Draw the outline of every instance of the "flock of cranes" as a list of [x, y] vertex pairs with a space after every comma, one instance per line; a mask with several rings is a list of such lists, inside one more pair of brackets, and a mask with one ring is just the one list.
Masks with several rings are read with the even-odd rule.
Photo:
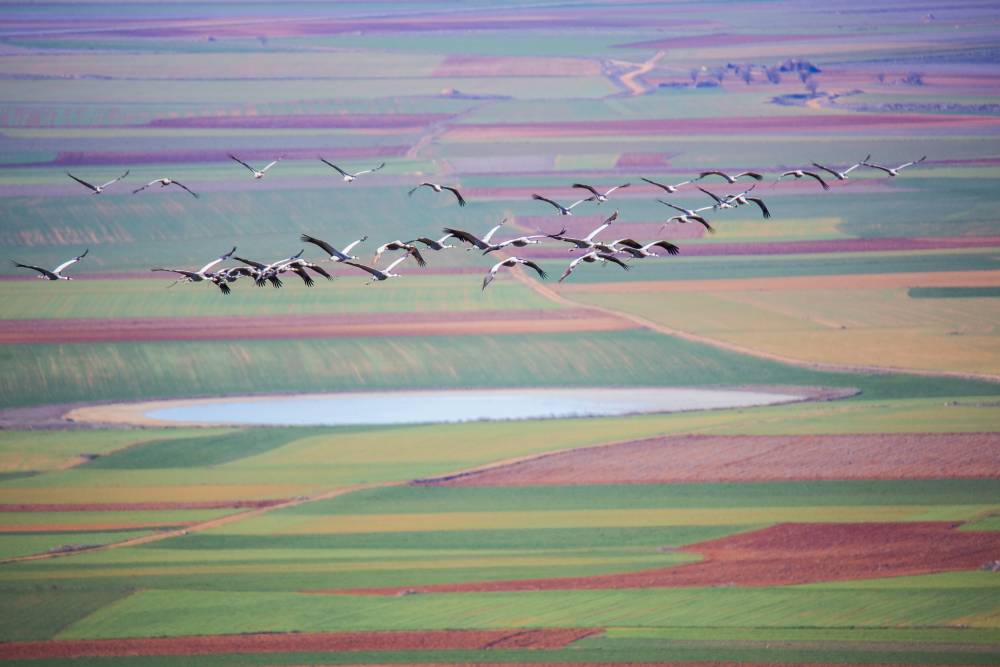
[[[378, 246], [368, 264], [352, 253], [368, 236], [363, 236], [340, 249], [325, 241], [306, 234], [299, 236], [302, 242], [316, 246], [329, 256], [322, 261], [344, 264], [369, 274], [369, 284], [399, 277], [393, 270], [412, 256], [418, 266], [426, 266], [426, 261], [417, 243], [430, 251], [437, 252], [460, 247], [446, 242], [451, 239], [485, 255], [510, 248], [521, 248], [554, 241], [567, 244], [570, 252], [579, 251], [583, 253], [571, 261], [558, 280], [562, 282], [582, 264], [613, 264], [628, 272], [630, 268], [626, 261], [680, 254], [679, 247], [663, 238], [643, 243], [630, 238], [601, 241], [596, 238], [615, 223], [620, 213], [616, 210], [583, 238], [568, 236], [566, 227], [554, 234], [536, 233], [494, 242], [492, 237], [507, 223], [506, 218], [480, 238], [471, 232], [451, 227], [443, 228], [445, 235], [437, 239], [418, 237], [407, 241], [393, 240]], [[296, 274], [308, 288], [315, 285], [313, 274], [329, 279], [333, 277], [323, 266], [301, 257], [305, 251], [267, 263], [237, 256], [235, 247], [196, 270], [155, 266], [152, 271], [178, 274], [174, 284], [208, 282], [217, 286], [223, 294], [230, 294], [230, 285], [241, 278], [249, 278], [258, 286], [281, 287], [283, 274]], [[641, 179], [672, 195], [691, 184], [713, 202], [699, 208], [689, 209], [662, 199], [655, 200], [678, 212], [667, 220], [659, 231], [671, 223], [694, 223], [702, 225], [708, 232], [716, 231], [703, 213], [754, 204], [765, 219], [772, 216], [764, 200], [753, 191], [765, 177], [758, 172], [746, 171], [733, 174], [710, 169], [680, 183], [666, 184], [646, 178]], [[573, 183], [571, 188], [586, 191], [589, 195], [565, 206], [540, 194], [532, 194], [532, 200], [544, 202], [555, 208], [560, 216], [571, 216], [574, 208], [588, 202], [600, 205], [608, 201], [612, 194], [631, 185], [627, 182], [602, 191], [588, 184]], [[927, 156], [893, 167], [871, 163], [869, 154], [862, 160], [841, 170], [814, 162], [812, 166], [840, 181], [847, 181], [849, 173], [861, 167], [877, 169], [894, 178], [903, 169], [923, 162]], [[523, 266], [533, 269], [543, 280], [548, 275], [536, 262], [511, 255], [492, 265], [482, 280], [482, 290], [486, 289], [501, 269]], [[14, 266], [37, 271], [39, 278], [50, 280], [73, 280], [64, 271], [88, 255], [86, 251], [52, 269], [16, 262]], [[696, 184], [712, 176], [719, 176], [729, 185], [752, 180], [748, 187], [739, 192], [720, 196]], [[425, 186], [437, 194], [447, 191], [454, 196], [460, 206], [466, 206], [467, 201], [455, 186], [423, 182], [408, 191], [410, 196]], [[321, 157], [322, 162], [339, 173], [346, 184], [382, 169], [386, 164], [351, 173]], [[153, 186], [177, 186], [198, 199], [198, 193], [174, 179], [162, 177], [131, 191], [136, 194]], [[830, 186], [820, 174], [802, 169], [781, 172], [778, 181], [787, 177], [815, 179], [826, 191]], [[232, 154], [227, 156], [250, 171], [254, 179], [261, 179], [282, 160], [280, 156], [259, 170]], [[94, 185], [68, 172], [68, 176], [98, 195], [129, 175], [127, 169], [121, 176], [100, 185]], [[377, 265], [386, 252], [404, 252], [382, 269]], [[232, 259], [241, 265], [216, 269], [221, 263]]]

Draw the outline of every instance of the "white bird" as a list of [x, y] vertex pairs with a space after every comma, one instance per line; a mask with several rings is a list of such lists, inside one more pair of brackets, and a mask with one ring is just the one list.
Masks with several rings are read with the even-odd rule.
[[843, 171], [842, 172], [815, 162], [812, 163], [813, 166], [819, 169], [827, 172], [834, 176], [837, 180], [847, 180], [850, 172], [865, 164], [870, 159], [871, 155], [869, 154], [862, 160], [852, 165]]
[[790, 170], [783, 173], [779, 176], [779, 180], [787, 176], [793, 176], [797, 179], [807, 176], [813, 178], [818, 181], [824, 190], [829, 190], [829, 185], [817, 174], [799, 169]]
[[69, 177], [81, 184], [90, 189], [94, 195], [100, 194], [111, 185], [124, 178], [130, 173], [127, 169], [122, 175], [101, 185], [94, 185], [75, 176], [69, 172], [66, 172]]
[[533, 199], [546, 202], [558, 209], [561, 215], [567, 216], [572, 214], [571, 209], [582, 203], [590, 200], [590, 198], [581, 199], [565, 207], [558, 203], [552, 200], [537, 194], [532, 194]]
[[603, 221], [603, 223], [593, 230], [586, 236], [580, 239], [565, 236], [566, 229], [565, 228], [556, 234], [547, 235], [547, 237], [566, 242], [571, 244], [576, 247], [569, 249], [571, 252], [576, 249], [590, 249], [595, 246], [594, 239], [598, 234], [612, 224], [618, 217], [617, 209], [613, 214]]
[[260, 170], [257, 170], [239, 158], [232, 154], [228, 154], [228, 157], [247, 168], [253, 175], [254, 179], [260, 179], [264, 177], [265, 173], [280, 161], [282, 156], [271, 162]]
[[450, 231], [449, 233], [436, 240], [426, 237], [420, 237], [407, 241], [408, 245], [418, 241], [433, 250], [438, 251], [458, 247], [454, 245], [443, 243], [448, 239], [454, 236]]
[[758, 173], [748, 171], [740, 172], [734, 175], [729, 175], [721, 171], [715, 170], [711, 170], [709, 171], [701, 172], [695, 180], [699, 180], [711, 175], [718, 175], [722, 177], [730, 184], [735, 184], [738, 179], [744, 176], [750, 177], [754, 180], [759, 181], [763, 179], [762, 175]]
[[506, 217], [498, 224], [491, 229], [481, 239], [468, 232], [454, 228], [445, 227], [443, 230], [453, 237], [460, 241], [470, 244], [470, 246], [483, 250], [488, 249], [491, 245], [491, 240], [494, 235], [507, 221]]
[[482, 285], [483, 291], [492, 282], [501, 267], [513, 267], [519, 264], [527, 266], [535, 270], [542, 279], [548, 278], [546, 272], [538, 265], [535, 262], [514, 256], [503, 260], [495, 264], [485, 276]]
[[387, 163], [383, 162], [376, 167], [369, 169], [351, 173], [344, 170], [338, 166], [320, 157], [320, 160], [341, 174], [344, 182], [352, 182], [359, 176], [367, 173], [371, 173], [382, 169]]
[[304, 248], [294, 255], [265, 264], [237, 256], [234, 259], [254, 268], [258, 274], [254, 276], [257, 286], [263, 286], [266, 281], [271, 283], [273, 287], [281, 287], [282, 283], [277, 277], [283, 270], [285, 266], [290, 264], [298, 260], [304, 252]]
[[179, 274], [185, 278], [180, 282], [199, 282], [211, 280], [215, 274], [209, 273], [210, 269], [220, 263], [230, 258], [236, 252], [236, 247], [233, 247], [231, 251], [211, 261], [196, 271], [191, 271], [182, 269], [178, 269], [157, 267], [151, 269], [151, 271], [173, 272]]
[[624, 270], [629, 271], [630, 267], [620, 260], [610, 254], [593, 251], [573, 260], [558, 280], [558, 282], [562, 282], [565, 278], [569, 276], [578, 265], [583, 262], [589, 263], [600, 262], [605, 263], [609, 261], [618, 265]]
[[200, 196], [178, 181], [165, 177], [163, 177], [152, 181], [143, 186], [132, 191], [132, 195], [144, 190], [154, 185], [159, 184], [163, 188], [171, 185], [175, 185], [183, 189], [196, 198]]
[[678, 192], [680, 187], [687, 184], [689, 184], [693, 181], [688, 180], [672, 185], [660, 183], [643, 177], [642, 180], [660, 188], [671, 194]]
[[378, 262], [382, 254], [388, 251], [401, 250], [405, 250], [408, 254], [413, 256], [419, 266], [425, 266], [426, 262], [420, 253], [417, 247], [399, 240], [395, 240], [387, 243], [377, 248], [374, 254], [372, 262], [374, 265]]
[[665, 240], [661, 240], [655, 241], [642, 245], [631, 239], [624, 239], [608, 244], [613, 247], [621, 245], [614, 251], [626, 253], [637, 259], [649, 257], [659, 257], [662, 256], [652, 252], [649, 250], [654, 247], [658, 247], [666, 250], [669, 255], [676, 255], [680, 252], [679, 247]]
[[607, 197], [616, 190], [626, 188], [630, 186], [630, 183], [626, 183], [618, 186], [613, 187], [606, 191], [602, 194], [593, 187], [589, 185], [579, 183], [572, 184], [572, 188], [584, 189], [593, 193], [593, 197], [588, 197], [586, 201], [592, 201], [596, 200], [599, 204], [607, 201]]
[[488, 254], [511, 246], [520, 248], [529, 245], [533, 245], [542, 243], [537, 239], [549, 238], [549, 235], [543, 234], [537, 234], [535, 235], [525, 235], [503, 241], [496, 244], [491, 244], [484, 250], [482, 254]]
[[328, 243], [324, 241], [306, 234], [301, 234], [300, 239], [304, 242], [314, 244], [322, 249], [330, 255], [329, 260], [336, 262], [358, 259], [358, 257], [349, 254], [357, 245], [367, 240], [367, 235], [363, 236], [359, 239], [349, 244], [342, 250], [338, 250]]
[[368, 282], [369, 285], [377, 281], [383, 281], [391, 278], [400, 277], [400, 275], [392, 272], [393, 269], [408, 258], [410, 254], [404, 254], [383, 270], [370, 266], [350, 261], [345, 261], [344, 263], [361, 269], [371, 274], [372, 278]]
[[717, 202], [713, 209], [736, 208], [741, 205], [745, 205], [751, 202], [757, 205], [760, 209], [764, 218], [770, 218], [771, 214], [764, 203], [763, 200], [757, 197], [746, 197], [754, 189], [755, 185], [741, 192], [731, 195], [720, 197], [703, 188], [699, 187], [697, 188]]
[[58, 280], [74, 280], [71, 277], [62, 275], [62, 271], [84, 258], [89, 253], [89, 247], [82, 254], [71, 259], [50, 270], [38, 266], [22, 264], [12, 260], [15, 267], [32, 269], [39, 273], [38, 278], [45, 279], [53, 281]]
[[462, 196], [457, 188], [451, 186], [447, 186], [429, 182], [424, 182], [408, 191], [408, 195], [411, 196], [417, 190], [422, 187], [429, 187], [437, 193], [441, 193], [443, 190], [447, 190], [453, 193], [457, 200], [460, 206], [465, 206], [467, 202]]
[[890, 177], [894, 177], [898, 175], [899, 171], [906, 167], [914, 165], [923, 162], [927, 156], [924, 156], [916, 160], [902, 164], [894, 168], [889, 168], [879, 165], [867, 162], [867, 160], [862, 162], [863, 165], [872, 168], [886, 172]]

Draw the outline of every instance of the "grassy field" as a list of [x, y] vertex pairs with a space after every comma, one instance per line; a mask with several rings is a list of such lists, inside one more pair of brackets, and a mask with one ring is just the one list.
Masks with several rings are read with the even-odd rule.
[[[167, 1], [121, 8], [104, 2], [11, 5], [0, 22], [0, 252], [9, 259], [51, 267], [89, 248], [67, 283], [39, 282], [7, 262], [0, 271], [0, 544], [0, 653], [29, 640], [368, 630], [596, 628], [600, 631], [563, 648], [344, 652], [86, 657], [72, 662], [95, 667], [306, 664], [739, 662], [746, 664], [997, 664], [1000, 640], [996, 574], [983, 569], [833, 581], [819, 552], [816, 579], [799, 585], [363, 595], [315, 591], [632, 573], [696, 563], [705, 557], [694, 544], [797, 524], [954, 524], [959, 539], [980, 540], [1000, 529], [999, 468], [972, 479], [886, 479], [474, 488], [412, 485], [410, 481], [557, 451], [669, 435], [783, 436], [976, 433], [983, 443], [996, 436], [999, 384], [959, 374], [998, 375], [997, 79], [991, 3], [827, 7], [824, 3], [702, 5], [580, 2], [571, 7], [485, 0], [457, 8], [442, 1], [241, 6]], [[753, 408], [606, 418], [355, 427], [110, 428], [63, 424], [51, 404], [320, 391], [607, 386], [818, 386], [861, 390], [851, 398]], [[355, 252], [365, 262], [384, 241], [439, 235], [446, 225], [480, 234], [507, 217], [498, 238], [568, 229], [583, 236], [615, 209], [621, 217], [602, 237], [677, 238], [680, 257], [632, 262], [630, 272], [586, 265], [550, 292], [504, 272], [484, 291], [481, 276], [500, 258], [456, 250], [427, 252], [428, 270], [404, 263], [399, 279], [367, 288], [365, 275], [339, 265], [336, 279], [306, 290], [293, 275], [281, 291], [238, 283], [227, 298], [210, 285], [177, 285], [153, 266], [197, 268], [236, 245], [240, 256], [267, 261], [299, 252], [304, 232], [341, 246], [367, 235]], [[774, 215], [764, 221], [756, 208], [707, 212], [717, 234], [659, 225], [673, 212], [655, 199], [697, 208], [711, 201], [690, 184], [669, 196], [639, 178], [676, 184], [710, 168], [764, 173], [754, 190]], [[843, 168], [870, 154], [879, 165], [928, 158], [894, 178], [860, 167], [825, 193], [815, 182], [777, 182], [781, 172], [817, 162]], [[629, 186], [599, 208], [589, 203], [560, 218], [531, 192], [573, 202], [572, 182]], [[613, 326], [541, 330], [546, 320], [577, 318], [591, 305]], [[96, 198], [65, 175], [105, 181], [129, 169], [129, 176]], [[265, 179], [255, 180], [226, 156], [232, 151], [259, 166], [284, 156]], [[469, 206], [425, 188], [406, 194], [422, 181], [457, 185]], [[171, 188], [130, 191], [165, 175], [187, 184], [199, 197]], [[320, 157], [352, 170], [386, 166], [347, 185]], [[554, 278], [575, 255], [561, 252], [536, 255]], [[851, 373], [845, 366], [889, 366], [923, 373]], [[657, 325], [734, 347], [727, 349], [665, 334]], [[720, 194], [742, 190], [711, 177], [696, 183]], [[55, 658], [9, 662], [37, 667], [67, 663]], [[358, 322], [376, 322], [384, 329], [346, 329]], [[795, 58], [819, 68], [800, 76]]]

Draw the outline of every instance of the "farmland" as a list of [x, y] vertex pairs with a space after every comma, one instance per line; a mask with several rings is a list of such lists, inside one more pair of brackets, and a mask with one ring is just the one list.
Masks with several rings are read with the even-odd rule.
[[[0, 275], [0, 659], [22, 665], [567, 664], [997, 664], [1000, 649], [997, 560], [1000, 556], [1000, 273], [997, 181], [1000, 96], [993, 3], [819, 3], [617, 3], [441, 2], [192, 4], [14, 3], [0, 19], [0, 251], [14, 261], [51, 268], [89, 249], [64, 282], [41, 281], [7, 262]], [[221, 397], [343, 392], [497, 389], [539, 392], [558, 387], [667, 387], [785, 392], [804, 400], [780, 405], [623, 416], [364, 426], [170, 426], [147, 419], [148, 406]], [[480, 236], [502, 222], [494, 241], [526, 234], [585, 236], [617, 210], [618, 218], [599, 238], [670, 239], [681, 254], [611, 266], [584, 265], [558, 282], [574, 254], [552, 241], [516, 250], [548, 273], [503, 269], [487, 288], [482, 277], [507, 253], [421, 248], [428, 266], [404, 261], [398, 278], [378, 283], [299, 238], [311, 234], [371, 262], [379, 244], [463, 229]], [[236, 256], [267, 262], [300, 252], [332, 273], [311, 288], [287, 272], [280, 290], [237, 280], [230, 295], [150, 268], [197, 268], [236, 246]], [[753, 185], [772, 217], [753, 206], [705, 211], [713, 228], [673, 222], [663, 201], [694, 209], [712, 203], [695, 185], [722, 196]], [[828, 184], [777, 176], [815, 162], [842, 170], [866, 156], [890, 167], [927, 156], [895, 177], [863, 166]], [[581, 198], [572, 183], [627, 187], [560, 217], [533, 192], [566, 204]], [[676, 185], [708, 169], [761, 172], [761, 182], [707, 176], [670, 194], [640, 178]], [[407, 191], [424, 181], [458, 186], [469, 205], [427, 188]], [[101, 182], [128, 175], [96, 197], [66, 175]], [[385, 167], [347, 184], [320, 157], [351, 171]], [[197, 198], [175, 187], [135, 189], [166, 175], [192, 188]], [[265, 178], [253, 179], [230, 152], [258, 168], [281, 157]]]

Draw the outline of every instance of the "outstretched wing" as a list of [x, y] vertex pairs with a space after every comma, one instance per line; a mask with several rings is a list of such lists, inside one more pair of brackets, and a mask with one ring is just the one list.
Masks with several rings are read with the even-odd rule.
[[765, 219], [770, 218], [771, 214], [761, 198], [746, 197], [747, 201], [755, 203], [760, 209]]
[[408, 191], [408, 196], [412, 196], [413, 193], [417, 190], [422, 187], [433, 187], [432, 183], [428, 183], [424, 182], [426, 183], [422, 183]]
[[710, 197], [719, 205], [723, 204], [725, 202], [721, 198], [709, 191], [697, 185], [697, 189]]
[[319, 159], [324, 163], [332, 168], [344, 176], [353, 176], [336, 165], [328, 161], [321, 157]]
[[585, 236], [583, 240], [590, 243], [596, 235], [605, 229], [618, 218], [618, 212], [617, 210], [611, 215], [605, 221], [586, 236]]
[[160, 183], [159, 178], [142, 186], [132, 191], [132, 194], [135, 194], [146, 189], [147, 188], [155, 184]]
[[560, 204], [552, 200], [537, 194], [532, 194], [532, 199], [542, 201], [548, 203], [562, 212], [563, 208]]
[[55, 273], [44, 268], [32, 265], [28, 265], [22, 264], [12, 260], [15, 267], [31, 269], [38, 272], [43, 275], [50, 280], [58, 280], [59, 276]]
[[604, 196], [607, 196], [619, 189], [623, 189], [629, 187], [631, 183], [624, 183], [624, 184], [612, 187], [604, 193]]
[[[830, 174], [836, 178], [840, 178], [842, 175], [835, 170], [817, 163], [813, 162], [812, 165], [817, 168]], [[845, 174], [848, 173], [849, 169], [843, 173]], [[855, 165], [851, 169], [856, 167], [859, 165]]]
[[538, 274], [540, 278], [545, 279], [547, 278], [547, 274], [539, 265], [532, 261], [528, 260], [522, 260], [521, 263], [535, 270]]
[[126, 177], [130, 173], [127, 169], [123, 174], [114, 179], [105, 183], [100, 186], [102, 189], [108, 187], [118, 181]]
[[318, 246], [332, 257], [338, 256], [341, 254], [332, 246], [327, 242], [303, 233], [299, 236], [301, 241]]
[[678, 246], [669, 242], [665, 240], [661, 240], [656, 242], [648, 244], [645, 248], [647, 250], [651, 247], [659, 247], [667, 251], [671, 255], [678, 255], [680, 251]]
[[54, 269], [53, 268], [53, 273], [58, 274], [68, 267], [84, 258], [89, 252], [89, 247], [82, 254], [71, 259], [65, 262]]
[[413, 256], [419, 266], [425, 266], [426, 262], [421, 254], [418, 249], [414, 246], [410, 246], [405, 248], [408, 253]]
[[195, 281], [201, 280], [202, 276], [197, 273], [187, 270], [156, 267], [150, 270], [154, 272], [171, 272], [179, 274]]
[[625, 263], [612, 255], [605, 253], [597, 253], [597, 257], [598, 257], [606, 261], [609, 261], [618, 265], [624, 270], [629, 271], [630, 267]]
[[376, 167], [358, 172], [354, 175], [356, 176], [367, 173], [371, 173], [380, 170], [386, 165], [385, 161]]
[[748, 176], [754, 180], [759, 181], [763, 179], [763, 177], [761, 174], [754, 172], [747, 171], [745, 172], [741, 172], [733, 176], [734, 180], [739, 178], [743, 176]]
[[221, 256], [210, 262], [201, 268], [197, 273], [203, 274], [207, 271], [212, 267], [230, 258], [236, 252], [236, 247], [234, 246], [231, 251]]
[[457, 188], [449, 186], [442, 186], [442, 189], [451, 191], [455, 196], [460, 206], [465, 206], [467, 202], [463, 197]]
[[488, 247], [488, 244], [484, 242], [474, 235], [465, 231], [446, 227], [442, 229], [458, 240], [469, 244], [480, 249], [484, 249]]
[[333, 276], [327, 272], [324, 268], [314, 263], [305, 263], [305, 267], [324, 277], [329, 280], [332, 280]]
[[899, 165], [896, 169], [897, 171], [903, 168], [917, 164], [923, 162], [927, 157], [926, 155], [916, 160]]
[[261, 169], [261, 174], [265, 173], [282, 159], [281, 157], [280, 157], [275, 160], [274, 160]]
[[890, 175], [893, 175], [893, 171], [890, 169], [883, 166], [868, 162], [862, 162], [863, 165], [872, 168], [880, 170]]
[[728, 174], [721, 171], [716, 170], [712, 170], [700, 173], [696, 180], [702, 179], [710, 175], [717, 175], [722, 177], [729, 181], [731, 180]]
[[183, 184], [175, 180], [171, 183], [183, 189], [196, 198], [200, 196], [196, 193]]
[[666, 205], [672, 208], [685, 214], [687, 214], [687, 210], [683, 208], [677, 206], [663, 200], [656, 199], [660, 203]]
[[592, 193], [596, 197], [600, 196], [600, 193], [593, 187], [589, 185], [578, 183], [574, 183], [571, 187], [573, 188], [584, 189]]
[[253, 173], [256, 174], [256, 170], [248, 164], [240, 159], [231, 153], [227, 156], [245, 167]]
[[262, 263], [236, 256], [235, 255], [234, 259], [259, 270], [263, 270], [268, 266]]
[[69, 172], [66, 172], [69, 177], [88, 188], [95, 192], [99, 189], [95, 186], [75, 176]]
[[[385, 273], [381, 270], [362, 264], [350, 261], [344, 261], [343, 263], [353, 266], [369, 273], [377, 278], [382, 277], [380, 278], [385, 278]], [[406, 256], [404, 254], [404, 259]], [[394, 262], [393, 266], [396, 264]]]
[[802, 173], [806, 176], [812, 177], [820, 183], [824, 190], [829, 190], [829, 185], [824, 181], [825, 180], [816, 173], [803, 171]]

